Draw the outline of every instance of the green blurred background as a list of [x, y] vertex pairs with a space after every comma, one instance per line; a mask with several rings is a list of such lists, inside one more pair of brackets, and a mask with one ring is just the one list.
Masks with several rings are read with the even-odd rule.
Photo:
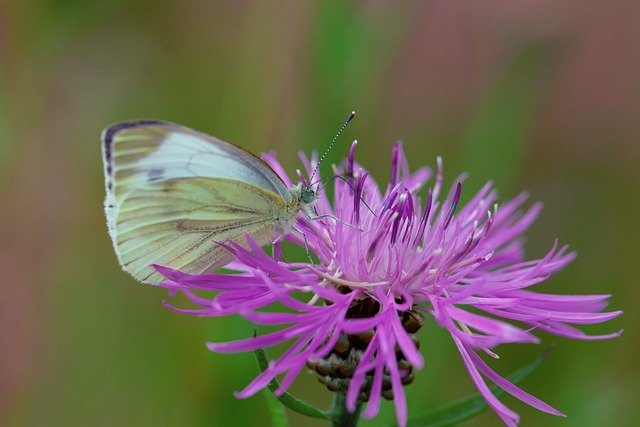
[[[525, 189], [546, 205], [541, 217], [528, 234], [528, 257], [540, 257], [557, 238], [579, 252], [578, 260], [538, 288], [551, 293], [612, 293], [612, 308], [626, 310], [625, 315], [603, 326], [586, 329], [595, 334], [627, 328], [622, 337], [608, 342], [576, 342], [543, 335], [544, 345], [502, 347], [492, 366], [505, 375], [538, 356], [552, 342], [557, 346], [548, 361], [521, 386], [570, 415], [566, 420], [542, 414], [510, 398], [506, 401], [522, 415], [524, 426], [633, 426], [640, 420], [640, 347], [638, 343], [640, 175], [640, 3], [636, 1], [389, 1], [134, 1], [26, 0], [0, 2], [0, 269], [0, 424], [11, 426], [187, 426], [270, 426], [264, 395], [238, 401], [232, 396], [257, 374], [252, 354], [220, 355], [207, 351], [203, 343], [249, 337], [254, 327], [239, 318], [203, 319], [176, 314], [160, 306], [166, 291], [137, 284], [118, 268], [107, 233], [102, 207], [104, 193], [99, 134], [108, 123], [133, 118], [159, 118], [185, 124], [258, 152], [275, 149], [288, 172], [300, 167], [296, 152], [324, 148], [351, 109], [359, 112], [330, 156], [334, 162], [347, 153], [348, 141], [359, 139], [358, 158], [382, 182], [387, 179], [391, 145], [401, 138], [415, 168], [443, 155], [447, 183], [465, 169], [472, 175], [462, 192], [468, 196], [491, 178], [506, 199]], [[416, 414], [476, 391], [449, 337], [430, 322], [423, 330], [421, 341], [427, 365], [407, 390], [410, 412]], [[324, 407], [331, 397], [310, 374], [302, 374], [291, 391]], [[386, 426], [394, 421], [392, 404], [385, 404], [379, 416], [362, 426]], [[499, 426], [497, 417], [489, 411], [464, 425]], [[292, 425], [321, 426], [325, 423], [290, 415]]]

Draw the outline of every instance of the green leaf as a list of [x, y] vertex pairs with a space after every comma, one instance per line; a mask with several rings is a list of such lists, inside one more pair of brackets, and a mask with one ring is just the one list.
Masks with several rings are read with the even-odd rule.
[[272, 419], [272, 423], [273, 427], [288, 427], [289, 425], [286, 413], [284, 406], [279, 403], [273, 394], [269, 391], [265, 389], [263, 392]]
[[[298, 399], [289, 393], [286, 392], [279, 396], [275, 396], [277, 400], [285, 406], [294, 411], [303, 415], [315, 418], [325, 419], [329, 420], [332, 416], [318, 409], [306, 401]], [[260, 371], [263, 372], [267, 369], [268, 365], [267, 357], [263, 349], [256, 349], [254, 353]], [[273, 392], [279, 388], [279, 382], [275, 378], [269, 383], [268, 388]]]
[[[441, 407], [422, 415], [413, 418], [408, 421], [407, 427], [441, 427], [454, 425], [471, 418], [486, 409], [488, 406], [484, 398], [478, 392], [476, 394]], [[533, 372], [546, 358], [552, 349], [550, 348], [537, 359], [529, 364], [524, 366], [507, 378], [511, 383], [516, 384]], [[491, 385], [490, 389], [493, 394], [500, 399], [506, 392], [495, 385]]]

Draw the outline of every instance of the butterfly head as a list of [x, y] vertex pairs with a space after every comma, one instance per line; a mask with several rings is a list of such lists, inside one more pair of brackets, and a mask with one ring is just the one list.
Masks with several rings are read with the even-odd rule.
[[318, 196], [317, 195], [317, 189], [313, 188], [312, 185], [303, 185], [301, 188], [300, 199], [302, 203], [306, 204], [310, 204], [315, 201]]
[[313, 203], [317, 199], [318, 195], [318, 190], [314, 186], [314, 184], [307, 181], [301, 171], [297, 170], [297, 174], [300, 180], [298, 191], [297, 200], [304, 205], [308, 205]]

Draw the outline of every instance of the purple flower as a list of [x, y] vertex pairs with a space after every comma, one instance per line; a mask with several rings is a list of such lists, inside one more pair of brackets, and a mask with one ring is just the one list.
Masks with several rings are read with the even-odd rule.
[[[319, 261], [289, 262], [278, 260], [280, 245], [276, 245], [276, 260], [254, 243], [248, 250], [228, 241], [226, 245], [238, 258], [227, 266], [239, 273], [190, 275], [161, 266], [155, 266], [168, 280], [160, 284], [173, 292], [180, 291], [200, 307], [191, 311], [170, 306], [178, 312], [207, 316], [239, 314], [255, 324], [282, 325], [279, 331], [228, 343], [208, 343], [209, 350], [225, 353], [249, 351], [291, 341], [289, 348], [236, 396], [249, 397], [265, 387], [275, 376], [283, 374], [278, 393], [283, 393], [305, 367], [312, 368], [329, 389], [346, 393], [347, 410], [354, 411], [359, 400], [368, 402], [363, 417], [376, 416], [382, 397], [394, 400], [399, 425], [404, 426], [408, 418], [403, 387], [413, 380], [414, 371], [423, 367], [423, 358], [418, 349], [417, 333], [425, 318], [430, 317], [449, 332], [476, 387], [498, 415], [509, 427], [517, 424], [520, 417], [492, 395], [480, 373], [522, 401], [542, 411], [562, 417], [561, 413], [502, 378], [481, 359], [479, 351], [495, 357], [492, 349], [504, 343], [539, 343], [533, 331], [544, 331], [564, 337], [587, 340], [614, 338], [620, 333], [590, 337], [572, 325], [601, 323], [620, 315], [621, 311], [603, 312], [609, 295], [551, 295], [528, 290], [571, 262], [576, 254], [555, 244], [542, 259], [524, 261], [522, 236], [540, 212], [540, 203], [523, 212], [519, 210], [527, 198], [525, 193], [497, 207], [497, 193], [488, 182], [465, 206], [459, 206], [463, 177], [459, 178], [446, 195], [442, 194], [442, 164], [439, 158], [435, 182], [423, 202], [418, 195], [433, 173], [426, 167], [411, 173], [400, 143], [392, 151], [391, 178], [384, 192], [354, 159], [355, 141], [343, 169], [336, 168], [335, 174], [346, 179], [335, 179], [333, 203], [322, 190], [315, 205], [318, 215], [330, 214], [340, 219], [298, 220], [298, 227], [305, 233], [291, 232], [285, 237], [313, 253]], [[272, 153], [264, 158], [288, 185], [293, 185]], [[212, 299], [201, 296], [201, 290], [219, 291]], [[308, 175], [312, 164], [302, 155]]]

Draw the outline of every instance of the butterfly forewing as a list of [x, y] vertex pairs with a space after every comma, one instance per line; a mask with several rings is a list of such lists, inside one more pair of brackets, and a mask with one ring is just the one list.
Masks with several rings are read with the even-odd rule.
[[154, 121], [124, 122], [108, 128], [103, 135], [103, 147], [107, 192], [105, 206], [109, 230], [121, 265], [137, 279], [146, 283], [159, 283], [163, 278], [149, 265], [160, 264], [191, 273], [212, 271], [228, 263], [233, 257], [227, 250], [215, 243], [232, 240], [245, 245], [244, 234], [249, 233], [260, 244], [266, 244], [273, 236], [275, 224], [289, 201], [290, 195], [284, 183], [266, 163], [239, 147], [174, 124]]

